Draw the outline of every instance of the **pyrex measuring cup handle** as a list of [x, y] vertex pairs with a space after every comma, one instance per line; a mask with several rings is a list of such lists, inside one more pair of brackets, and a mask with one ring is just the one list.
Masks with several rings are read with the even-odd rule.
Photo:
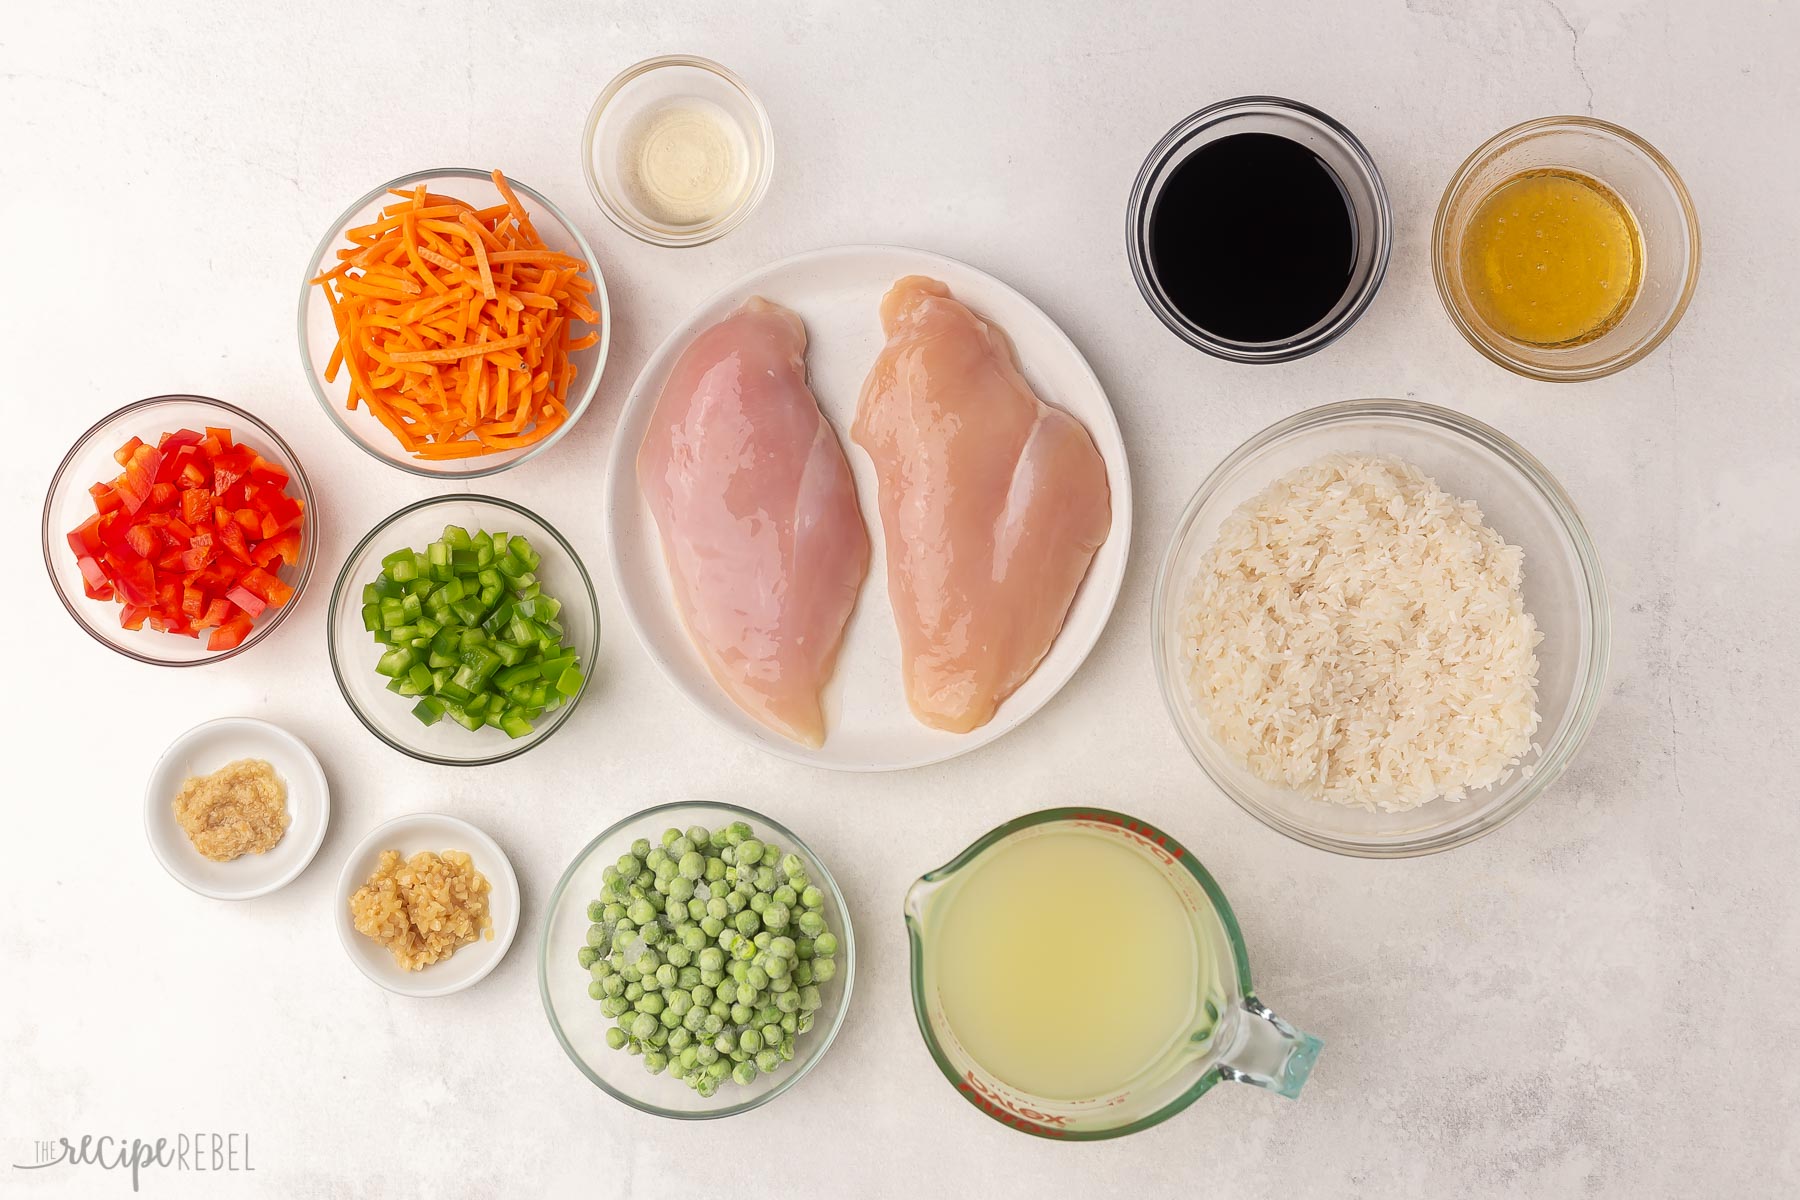
[[1320, 1040], [1296, 1029], [1252, 996], [1240, 1003], [1241, 1016], [1235, 1038], [1219, 1063], [1223, 1078], [1264, 1088], [1290, 1098], [1297, 1097], [1309, 1077], [1322, 1045]]

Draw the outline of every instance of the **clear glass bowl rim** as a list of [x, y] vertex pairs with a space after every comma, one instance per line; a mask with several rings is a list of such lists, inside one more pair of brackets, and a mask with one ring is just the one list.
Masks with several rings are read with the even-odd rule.
[[[182, 668], [202, 666], [227, 660], [257, 645], [296, 609], [315, 565], [318, 536], [314, 495], [300, 459], [274, 429], [250, 412], [228, 402], [196, 394], [174, 393], [144, 398], [125, 405], [100, 418], [77, 438], [55, 471], [45, 497], [41, 521], [43, 561], [58, 599], [79, 627], [102, 646], [147, 665]], [[249, 425], [278, 448], [292, 466], [291, 478], [298, 484], [305, 510], [302, 526], [304, 560], [291, 597], [268, 621], [255, 623], [250, 634], [238, 646], [191, 660], [177, 660], [144, 653], [111, 641], [99, 634], [79, 612], [57, 576], [52, 547], [63, 543], [51, 527], [51, 510], [66, 475], [78, 454], [90, 444], [102, 428], [130, 414], [167, 404], [194, 404], [211, 407]]]
[[[1177, 839], [1151, 823], [1111, 809], [1085, 806], [1052, 808], [1024, 814], [988, 831], [943, 865], [926, 872], [917, 882], [935, 882], [956, 872], [997, 843], [1025, 829], [1056, 822], [1098, 818], [1147, 835], [1157, 842], [1182, 852], [1176, 860], [1188, 871], [1211, 901], [1234, 957], [1234, 976], [1241, 1001], [1255, 1000], [1247, 950], [1238, 920], [1224, 892], [1195, 854]], [[1004, 1121], [960, 1086], [964, 1078], [951, 1064], [929, 1023], [924, 986], [924, 957], [921, 933], [910, 910], [904, 915], [908, 934], [910, 990], [915, 1019], [924, 1042], [939, 1071], [980, 1112], [1010, 1128], [1044, 1138], [1035, 1125], [1021, 1126]], [[1096, 1141], [1121, 1137], [1158, 1125], [1188, 1108], [1223, 1078], [1222, 1064], [1214, 1063], [1187, 1089], [1156, 1110], [1132, 1122], [1111, 1129], [1067, 1132], [1053, 1141]]]
[[[792, 1088], [829, 1052], [851, 1006], [855, 973], [855, 939], [851, 909], [824, 860], [798, 835], [775, 819], [754, 810], [726, 802], [698, 799], [667, 802], [636, 811], [607, 827], [577, 852], [553, 889], [541, 923], [537, 971], [540, 998], [553, 1033], [566, 1055], [588, 1080], [615, 1099], [640, 1112], [675, 1120], [702, 1121], [729, 1117], [761, 1107]], [[666, 1109], [625, 1094], [594, 1074], [571, 1044], [556, 1015], [548, 990], [549, 944], [553, 918], [577, 869], [607, 840], [637, 825], [651, 826], [656, 815], [673, 809], [710, 808], [746, 821], [758, 829], [766, 828], [797, 849], [814, 865], [843, 920], [839, 958], [850, 965], [842, 974], [843, 988], [830, 1026], [813, 1028], [812, 1034], [823, 1038], [816, 1051], [769, 1090], [746, 1101], [694, 1112]]]
[[553, 202], [532, 187], [508, 176], [509, 186], [547, 211], [574, 239], [593, 276], [598, 303], [600, 341], [594, 367], [567, 419], [560, 428], [516, 457], [475, 470], [442, 470], [408, 457], [389, 457], [369, 445], [348, 426], [346, 415], [352, 411], [326, 395], [324, 383], [315, 372], [308, 349], [308, 308], [315, 279], [327, 255], [337, 248], [352, 216], [393, 189], [404, 189], [433, 178], [462, 178], [491, 183], [491, 173], [472, 168], [444, 167], [411, 172], [372, 189], [339, 214], [318, 243], [302, 279], [297, 309], [297, 340], [303, 371], [313, 394], [332, 423], [358, 448], [385, 464], [420, 477], [464, 481], [491, 476], [523, 464], [555, 445], [574, 428], [595, 397], [609, 357], [612, 326], [608, 288], [596, 255], [580, 228]]
[[[1276, 95], [1245, 95], [1218, 101], [1178, 121], [1151, 149], [1135, 178], [1127, 206], [1127, 250], [1134, 281], [1146, 303], [1162, 323], [1189, 345], [1222, 360], [1250, 364], [1289, 362], [1306, 357], [1335, 343], [1364, 316], [1383, 284], [1391, 256], [1393, 241], [1393, 217], [1386, 183], [1367, 148], [1346, 126], [1322, 111], [1304, 103]], [[1148, 186], [1173, 153], [1198, 129], [1232, 119], [1243, 111], [1261, 107], [1285, 109], [1319, 125], [1345, 152], [1361, 164], [1371, 184], [1371, 197], [1377, 218], [1371, 236], [1375, 245], [1369, 272], [1355, 300], [1329, 324], [1281, 342], [1262, 344], [1241, 343], [1218, 338], [1184, 321], [1157, 297], [1150, 275], [1145, 246], [1150, 216]]]
[[[353, 697], [346, 683], [335, 632], [337, 612], [350, 587], [360, 588], [363, 582], [350, 580], [352, 567], [367, 548], [400, 519], [436, 506], [464, 503], [491, 504], [519, 514], [545, 528], [568, 557], [584, 586], [594, 632], [594, 657], [597, 661], [601, 642], [601, 625], [596, 595], [591, 577], [574, 548], [554, 525], [522, 504], [486, 494], [456, 493], [424, 498], [400, 508], [381, 520], [346, 554], [325, 615], [327, 649], [333, 678], [344, 701], [362, 724], [384, 744], [416, 760], [444, 766], [461, 767], [485, 766], [511, 760], [550, 739], [569, 719], [592, 683], [595, 663], [590, 662], [581, 690], [557, 711], [555, 721], [513, 744], [504, 752], [478, 759], [445, 758], [402, 744], [379, 729]], [[558, 596], [566, 606], [570, 601]]]
[[[1213, 783], [1241, 808], [1271, 828], [1314, 848], [1354, 857], [1384, 859], [1413, 857], [1448, 850], [1480, 838], [1512, 820], [1559, 778], [1583, 745], [1602, 701], [1611, 652], [1611, 612], [1604, 572], [1597, 550], [1567, 492], [1535, 457], [1502, 432], [1472, 417], [1435, 405], [1401, 399], [1358, 399], [1330, 403], [1305, 410], [1267, 427], [1234, 450], [1205, 478], [1181, 514], [1168, 543], [1154, 582], [1150, 648], [1165, 707], [1184, 745]], [[1215, 773], [1189, 741], [1177, 714], [1183, 701], [1181, 681], [1170, 676], [1163, 647], [1169, 588], [1182, 545], [1202, 509], [1237, 468], [1268, 446], [1290, 434], [1365, 417], [1384, 417], [1433, 426], [1466, 438], [1498, 455], [1524, 478], [1555, 513], [1574, 550], [1590, 603], [1585, 614], [1591, 626], [1590, 647], [1580, 675], [1573, 718], [1541, 752], [1531, 776], [1505, 805], [1466, 827], [1379, 845], [1345, 840], [1292, 824], [1240, 793], [1231, 779]]]
[[[1672, 163], [1655, 147], [1634, 132], [1616, 124], [1588, 116], [1564, 115], [1538, 118], [1512, 126], [1490, 137], [1467, 156], [1448, 181], [1436, 211], [1431, 238], [1432, 275], [1441, 303], [1456, 328], [1470, 345], [1491, 361], [1519, 375], [1546, 382], [1581, 382], [1606, 377], [1637, 363], [1654, 351], [1680, 323], [1696, 289], [1701, 261], [1701, 232], [1691, 195]], [[1444, 249], [1448, 218], [1453, 204], [1479, 165], [1532, 136], [1556, 129], [1584, 130], [1616, 137], [1643, 155], [1666, 179], [1678, 200], [1689, 237], [1689, 251], [1682, 290], [1668, 317], [1650, 336], [1611, 359], [1586, 367], [1564, 370], [1545, 367], [1511, 354], [1482, 335], [1462, 314], [1453, 299]]]
[[[591, 106], [582, 130], [580, 147], [583, 175], [594, 202], [615, 226], [643, 242], [665, 248], [686, 248], [707, 244], [736, 229], [760, 205], [772, 181], [775, 147], [772, 123], [761, 100], [742, 78], [716, 61], [690, 54], [670, 54], [644, 59], [624, 69], [607, 84]], [[687, 66], [714, 74], [740, 93], [755, 113], [762, 144], [760, 171], [742, 202], [726, 216], [709, 225], [684, 234], [672, 235], [639, 224], [607, 195], [594, 172], [592, 146], [606, 108], [626, 84], [650, 72], [670, 66]]]

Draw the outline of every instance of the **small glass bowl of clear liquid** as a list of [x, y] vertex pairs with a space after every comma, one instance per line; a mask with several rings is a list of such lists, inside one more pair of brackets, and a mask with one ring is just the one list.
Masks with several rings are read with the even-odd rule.
[[773, 167], [773, 131], [762, 104], [741, 79], [719, 64], [695, 56], [671, 55], [644, 60], [621, 72], [599, 95], [588, 115], [582, 138], [583, 171], [596, 203], [615, 225], [646, 243], [670, 247], [695, 246], [716, 240], [743, 222], [766, 194]]

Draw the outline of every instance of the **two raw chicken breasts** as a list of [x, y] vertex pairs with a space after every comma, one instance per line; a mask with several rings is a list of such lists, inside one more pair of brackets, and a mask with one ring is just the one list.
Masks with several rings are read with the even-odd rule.
[[[903, 682], [913, 715], [930, 727], [961, 733], [985, 725], [1046, 655], [1112, 519], [1106, 466], [1085, 429], [1069, 415], [1040, 401], [1022, 375], [1009, 340], [932, 280], [914, 275], [897, 281], [882, 300], [880, 316], [887, 339], [863, 387], [851, 436], [875, 465], [887, 560], [889, 597], [900, 639]], [[844, 451], [807, 384], [805, 327], [794, 313], [757, 297], [696, 337], [676, 362], [658, 401], [637, 459], [638, 480], [655, 518], [681, 617], [709, 672], [740, 707], [768, 728], [815, 748], [826, 738], [821, 693], [832, 672], [869, 563], [869, 539]]]

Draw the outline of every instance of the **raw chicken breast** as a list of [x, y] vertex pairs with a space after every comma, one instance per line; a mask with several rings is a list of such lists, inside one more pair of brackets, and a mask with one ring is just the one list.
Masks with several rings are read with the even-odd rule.
[[715, 680], [744, 711], [771, 729], [799, 743], [818, 748], [826, 736], [819, 694], [834, 669], [845, 627], [869, 564], [869, 544], [844, 451], [807, 385], [804, 361], [806, 334], [798, 315], [754, 297], [733, 314], [698, 335], [677, 360], [661, 394], [637, 458], [638, 480], [658, 526], [678, 606], [688, 632]]
[[1000, 703], [1030, 677], [1059, 633], [1075, 593], [1111, 526], [1110, 495], [1104, 462], [1085, 429], [1069, 415], [1040, 401], [1021, 374], [1006, 334], [975, 315], [936, 280], [914, 276], [897, 280], [881, 303], [881, 318], [888, 340], [865, 383], [851, 436], [875, 462], [886, 548], [889, 592], [902, 645], [902, 667], [909, 704], [919, 721], [936, 728], [963, 733], [989, 722]]

